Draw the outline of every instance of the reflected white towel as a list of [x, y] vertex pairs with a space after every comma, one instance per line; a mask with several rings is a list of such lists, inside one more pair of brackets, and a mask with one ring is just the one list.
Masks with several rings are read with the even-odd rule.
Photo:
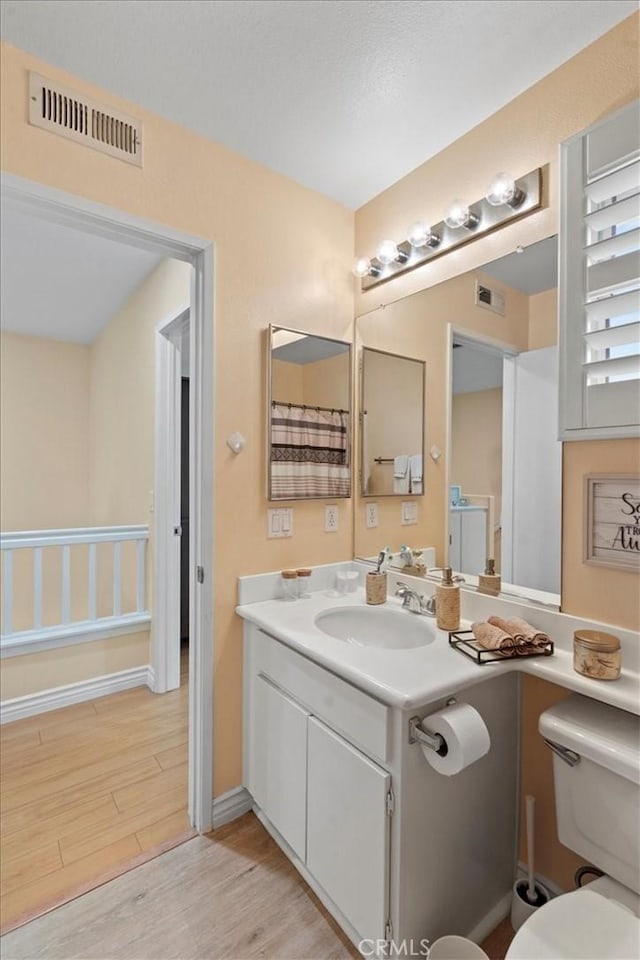
[[409, 455], [401, 455], [394, 458], [394, 477], [399, 479], [407, 476], [409, 465]]
[[409, 455], [401, 455], [394, 458], [394, 466], [393, 489], [394, 494], [405, 494], [409, 493], [410, 482], [409, 465]]
[[410, 483], [410, 492], [413, 494], [421, 494], [423, 490], [423, 459], [421, 454], [410, 455], [409, 461]]

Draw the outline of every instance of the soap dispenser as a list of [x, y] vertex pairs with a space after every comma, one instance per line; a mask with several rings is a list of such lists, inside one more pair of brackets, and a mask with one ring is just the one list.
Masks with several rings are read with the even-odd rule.
[[436, 608], [437, 628], [451, 632], [460, 628], [460, 585], [453, 577], [451, 568], [446, 566], [443, 570], [442, 580], [436, 587]]
[[487, 558], [484, 573], [479, 575], [478, 582], [478, 591], [487, 594], [496, 595], [500, 592], [501, 586], [501, 576], [495, 572], [495, 559]]

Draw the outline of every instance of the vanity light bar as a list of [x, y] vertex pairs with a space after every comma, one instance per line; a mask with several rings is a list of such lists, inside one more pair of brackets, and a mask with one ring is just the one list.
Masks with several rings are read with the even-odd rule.
[[[361, 281], [362, 291], [367, 290], [439, 257], [540, 209], [542, 205], [542, 168], [537, 168], [510, 184], [506, 174], [498, 174], [492, 183], [487, 197], [467, 206], [460, 200], [454, 201], [448, 210], [445, 219], [429, 228], [429, 239], [424, 245], [414, 246], [409, 239], [397, 244], [386, 240], [381, 247], [382, 258], [374, 257], [370, 260], [363, 258], [357, 259], [354, 273]], [[418, 224], [414, 224], [409, 232], [415, 244], [414, 234]], [[395, 247], [397, 257], [388, 260]]]

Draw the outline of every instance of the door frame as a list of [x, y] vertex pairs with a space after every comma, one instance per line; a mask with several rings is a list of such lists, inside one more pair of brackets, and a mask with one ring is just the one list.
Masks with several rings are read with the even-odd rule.
[[175, 527], [180, 524], [181, 488], [181, 419], [182, 335], [190, 316], [190, 304], [186, 304], [165, 318], [156, 325], [155, 448], [155, 505], [153, 584], [152, 651], [153, 688], [155, 693], [163, 693], [180, 687], [180, 570], [181, 534], [175, 535]]
[[214, 613], [213, 609], [214, 469], [214, 248], [211, 240], [182, 232], [169, 226], [138, 217], [122, 210], [5, 172], [0, 177], [0, 195], [3, 203], [30, 215], [191, 263], [193, 267], [190, 313], [190, 508], [192, 535], [190, 539], [190, 626], [192, 633], [189, 656], [189, 816], [194, 827], [201, 833], [211, 829], [213, 790], [213, 673]]
[[444, 500], [445, 509], [444, 540], [444, 566], [448, 566], [449, 544], [450, 487], [452, 480], [451, 476], [453, 447], [453, 343], [458, 342], [466, 343], [471, 346], [504, 357], [513, 357], [518, 355], [521, 351], [518, 346], [448, 322], [446, 336], [446, 372], [445, 431], [446, 453], [446, 470]]

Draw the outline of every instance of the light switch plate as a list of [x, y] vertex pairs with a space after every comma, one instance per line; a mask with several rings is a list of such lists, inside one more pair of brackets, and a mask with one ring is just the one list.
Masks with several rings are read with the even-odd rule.
[[293, 533], [293, 508], [278, 508], [276, 509], [268, 509], [268, 517], [267, 538], [280, 538], [291, 537]]
[[366, 527], [370, 529], [377, 527], [379, 522], [378, 517], [378, 507], [376, 502], [367, 502], [366, 507]]
[[403, 501], [401, 504], [401, 525], [413, 525], [418, 523], [418, 516], [417, 503], [414, 501]]

